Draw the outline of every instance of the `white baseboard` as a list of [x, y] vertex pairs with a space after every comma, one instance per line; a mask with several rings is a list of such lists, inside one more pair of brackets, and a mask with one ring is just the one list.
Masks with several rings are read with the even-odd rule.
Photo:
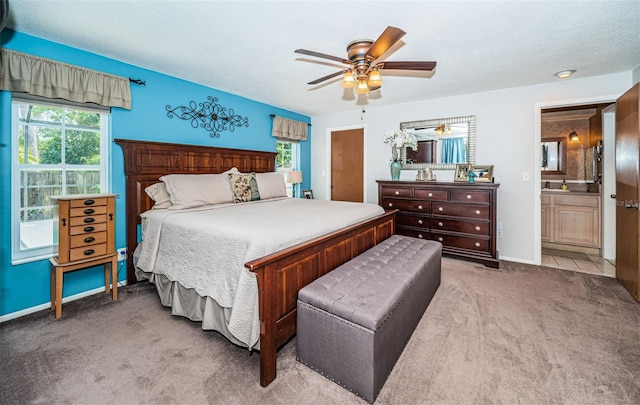
[[513, 262], [528, 264], [535, 265], [535, 262], [531, 260], [526, 260], [518, 258], [514, 258], [510, 257], [500, 256], [500, 258], [498, 259], [503, 260]]
[[[0, 316], [0, 323], [4, 322], [24, 316], [33, 313], [47, 309], [50, 309], [51, 305], [50, 302], [25, 309], [8, 314]], [[62, 301], [63, 304], [69, 302], [100, 293], [104, 293], [105, 289], [104, 287], [99, 287], [94, 289], [63, 298]], [[126, 285], [126, 281], [118, 281], [118, 287]]]

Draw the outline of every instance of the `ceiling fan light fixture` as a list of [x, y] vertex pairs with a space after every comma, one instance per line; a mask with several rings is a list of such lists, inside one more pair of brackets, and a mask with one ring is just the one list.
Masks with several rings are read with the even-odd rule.
[[366, 77], [362, 78], [358, 78], [358, 83], [356, 89], [356, 93], [359, 94], [368, 94], [369, 92], [369, 86], [368, 88]]
[[367, 83], [369, 87], [378, 87], [382, 86], [382, 80], [380, 72], [376, 69], [374, 69], [369, 73], [368, 77], [368, 81]]
[[348, 71], [344, 73], [343, 79], [341, 85], [344, 88], [353, 88], [356, 86], [356, 82], [353, 73], [349, 71]]

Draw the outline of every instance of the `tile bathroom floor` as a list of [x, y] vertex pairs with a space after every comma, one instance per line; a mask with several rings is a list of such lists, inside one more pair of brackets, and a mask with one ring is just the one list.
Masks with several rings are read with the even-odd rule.
[[546, 248], [542, 248], [542, 265], [549, 267], [585, 273], [611, 277], [615, 277], [616, 271], [615, 264], [597, 255], [578, 252], [573, 252]]

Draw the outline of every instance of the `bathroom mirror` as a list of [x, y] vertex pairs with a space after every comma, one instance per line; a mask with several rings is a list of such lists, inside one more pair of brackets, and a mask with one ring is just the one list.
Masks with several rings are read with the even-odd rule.
[[541, 144], [541, 170], [543, 174], [566, 174], [567, 154], [567, 139], [564, 137], [558, 137], [556, 138], [543, 138]]
[[401, 168], [405, 170], [417, 170], [427, 168], [439, 170], [454, 170], [457, 164], [464, 163], [475, 164], [475, 116], [462, 116], [446, 118], [404, 122], [400, 122], [400, 128], [415, 135], [418, 142], [418, 150], [414, 151], [409, 147], [402, 157], [405, 161]]

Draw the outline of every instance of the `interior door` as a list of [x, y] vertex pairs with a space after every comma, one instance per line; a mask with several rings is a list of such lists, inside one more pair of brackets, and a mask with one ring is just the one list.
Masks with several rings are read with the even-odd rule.
[[364, 129], [356, 129], [337, 131], [331, 132], [331, 200], [343, 201], [364, 202], [364, 193], [363, 181], [364, 179], [363, 155], [364, 137]]
[[639, 164], [640, 112], [639, 96], [640, 92], [640, 82], [620, 97], [617, 101], [616, 114], [616, 236], [616, 277], [635, 298], [640, 301], [640, 264], [638, 260], [639, 238], [638, 204], [639, 196], [638, 184], [640, 172]]

